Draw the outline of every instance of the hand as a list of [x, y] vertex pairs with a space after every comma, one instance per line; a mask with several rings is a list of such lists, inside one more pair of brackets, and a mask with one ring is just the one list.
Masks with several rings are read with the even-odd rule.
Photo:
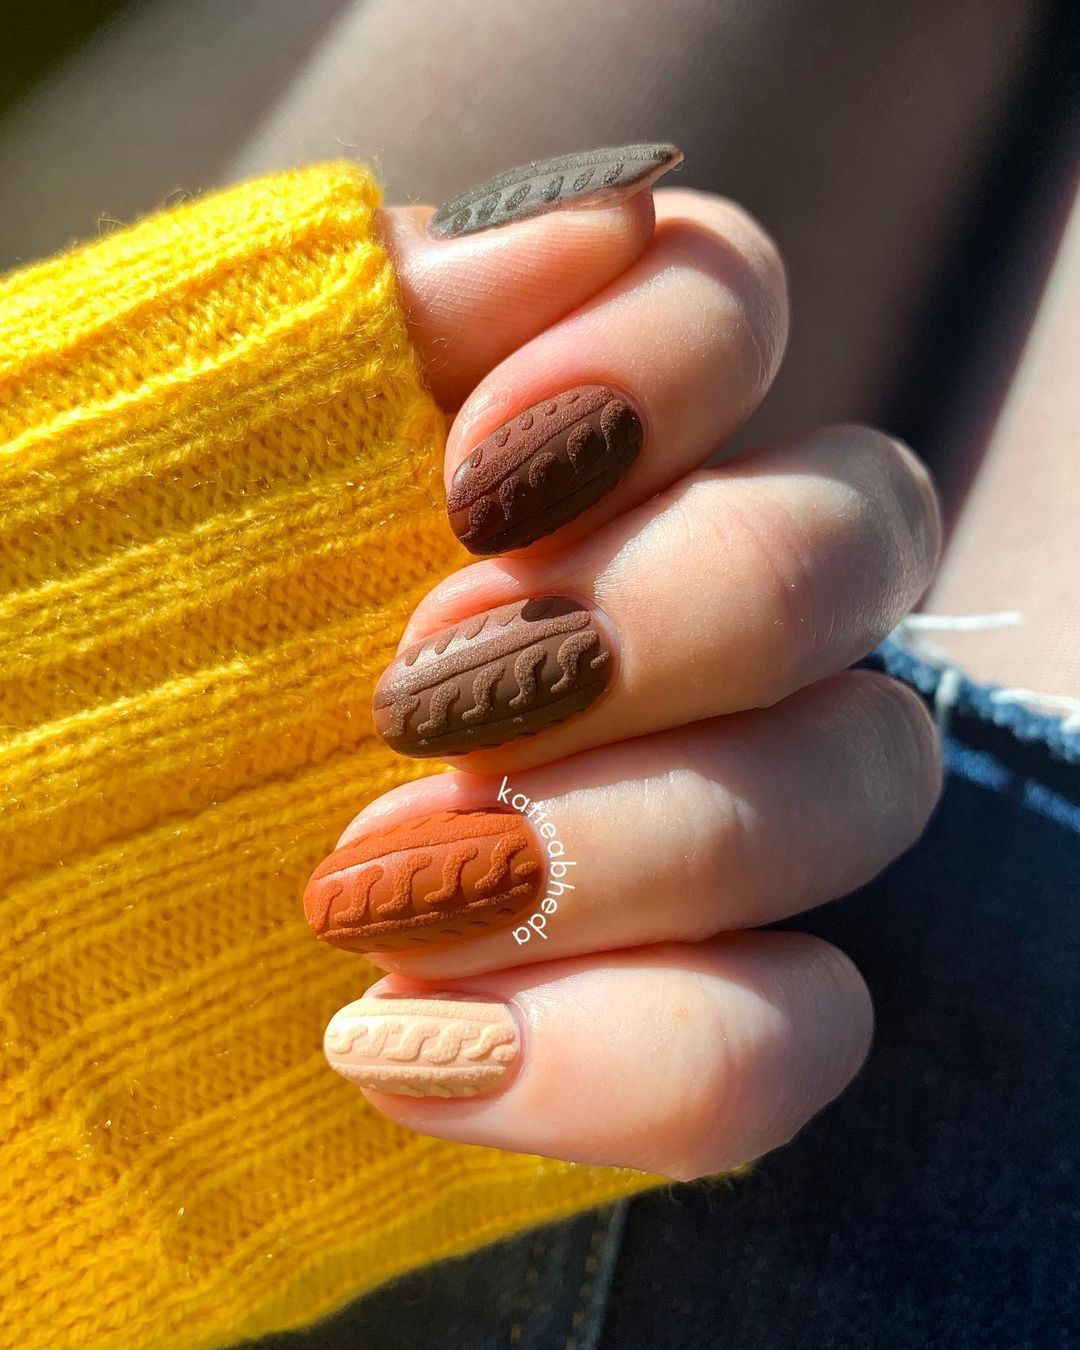
[[[438, 584], [414, 613], [376, 699], [376, 725], [399, 751], [451, 760], [454, 770], [397, 788], [359, 814], [307, 890], [308, 915], [321, 938], [367, 954], [390, 973], [330, 1022], [327, 1057], [390, 1118], [432, 1135], [569, 1159], [626, 1165], [684, 1179], [735, 1167], [783, 1143], [849, 1083], [865, 1057], [873, 1028], [870, 995], [851, 961], [824, 941], [788, 932], [754, 931], [864, 884], [919, 835], [939, 794], [940, 763], [933, 725], [915, 694], [882, 676], [846, 670], [888, 633], [930, 583], [941, 543], [938, 507], [926, 470], [904, 446], [865, 426], [832, 426], [704, 468], [766, 395], [783, 355], [788, 317], [784, 269], [771, 239], [738, 207], [710, 195], [666, 189], [449, 240], [426, 235], [427, 208], [385, 212], [384, 226], [432, 389], [455, 416], [445, 462], [455, 526], [476, 551], [499, 551]], [[591, 413], [577, 421], [569, 395], [582, 389]], [[562, 429], [554, 438], [534, 435], [536, 418]]]

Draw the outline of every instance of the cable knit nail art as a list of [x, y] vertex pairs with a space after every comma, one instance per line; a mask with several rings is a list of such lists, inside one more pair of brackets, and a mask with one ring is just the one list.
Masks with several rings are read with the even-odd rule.
[[418, 949], [436, 943], [454, 941], [509, 925], [521, 910], [534, 906], [545, 882], [541, 849], [530, 825], [516, 812], [493, 809], [463, 812], [443, 811], [370, 831], [335, 850], [313, 873], [304, 895], [305, 913], [316, 936], [337, 947], [362, 952]]
[[332, 1017], [324, 1036], [324, 1049], [328, 1062], [337, 1072], [360, 1087], [415, 1097], [471, 1097], [497, 1089], [510, 1072], [520, 1051], [520, 1035], [513, 1015], [503, 1003], [457, 996], [430, 995], [423, 998], [375, 996], [352, 1003]]
[[429, 220], [428, 229], [433, 236], [442, 238], [462, 236], [563, 208], [598, 204], [607, 205], [644, 188], [683, 161], [682, 151], [670, 143], [638, 143], [534, 161], [508, 170], [442, 205]]
[[613, 657], [592, 612], [566, 597], [544, 597], [515, 602], [482, 612], [407, 649], [389, 666], [376, 687], [373, 703], [375, 728], [393, 749], [414, 757], [453, 755], [496, 745], [546, 729], [585, 709], [602, 694], [613, 676]]
[[532, 406], [493, 432], [470, 453], [455, 473], [446, 501], [450, 522], [459, 539], [474, 554], [487, 555], [525, 546], [566, 524], [610, 491], [634, 462], [642, 446], [642, 422], [624, 398], [604, 385], [584, 385], [560, 393]]

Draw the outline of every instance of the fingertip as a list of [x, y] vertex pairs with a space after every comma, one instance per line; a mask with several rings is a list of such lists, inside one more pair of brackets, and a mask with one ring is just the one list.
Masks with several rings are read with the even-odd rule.
[[875, 1028], [875, 1014], [871, 992], [859, 968], [846, 953], [826, 940], [808, 934], [791, 934], [797, 941], [805, 945], [807, 967], [814, 970], [822, 1018], [832, 1022], [832, 1034], [821, 1037], [823, 1066], [818, 1085], [818, 1092], [809, 1102], [809, 1114], [820, 1111], [844, 1091], [860, 1072], [870, 1052]]

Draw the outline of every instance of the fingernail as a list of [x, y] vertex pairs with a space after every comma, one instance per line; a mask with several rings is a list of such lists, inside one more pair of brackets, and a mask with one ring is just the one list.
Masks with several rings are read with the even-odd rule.
[[375, 996], [352, 1003], [333, 1016], [323, 1037], [326, 1058], [335, 1071], [360, 1087], [411, 1097], [472, 1097], [495, 1090], [508, 1076], [520, 1052], [520, 1033], [515, 1019], [505, 1004], [451, 994], [435, 994], [423, 998]]
[[640, 143], [533, 161], [498, 175], [441, 206], [428, 221], [428, 231], [437, 238], [458, 237], [568, 207], [596, 204], [609, 205], [640, 190], [683, 161], [682, 151], [670, 143]]
[[540, 845], [528, 823], [516, 812], [492, 809], [461, 812], [443, 811], [374, 830], [338, 848], [314, 871], [303, 896], [307, 920], [318, 938], [338, 947], [359, 952], [410, 950], [465, 938], [508, 925], [523, 908], [534, 907], [543, 885], [544, 871]]
[[585, 384], [531, 406], [491, 434], [473, 450], [456, 471], [446, 500], [451, 526], [461, 541], [473, 554], [486, 555], [523, 547], [565, 525], [612, 489], [635, 460], [642, 446], [642, 423], [627, 401], [607, 386]]
[[479, 613], [406, 649], [385, 671], [376, 688], [373, 703], [375, 729], [395, 751], [415, 757], [445, 756], [497, 745], [544, 730], [589, 707], [605, 690], [613, 675], [613, 657], [593, 613], [567, 597], [541, 597], [507, 604]]

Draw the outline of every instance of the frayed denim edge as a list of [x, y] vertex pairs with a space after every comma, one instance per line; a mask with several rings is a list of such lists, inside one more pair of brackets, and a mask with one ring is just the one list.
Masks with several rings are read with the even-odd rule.
[[1051, 754], [1069, 764], [1080, 764], [1080, 731], [1070, 730], [1062, 719], [1033, 710], [1016, 699], [1001, 696], [1005, 693], [999, 686], [975, 684], [952, 664], [936, 665], [906, 647], [895, 637], [889, 637], [860, 665], [865, 668], [876, 669], [903, 681], [919, 691], [939, 718], [964, 717], [987, 723], [1012, 733], [1019, 741], [1041, 745]]

